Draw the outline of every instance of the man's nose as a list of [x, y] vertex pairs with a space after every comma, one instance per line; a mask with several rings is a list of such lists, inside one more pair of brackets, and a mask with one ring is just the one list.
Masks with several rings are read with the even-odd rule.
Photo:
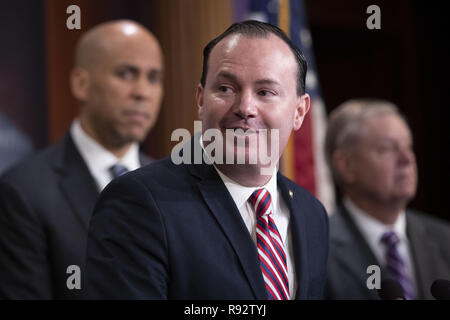
[[150, 98], [151, 96], [152, 86], [149, 82], [147, 78], [143, 76], [140, 76], [136, 81], [133, 86], [132, 91], [132, 97], [137, 100], [145, 100]]
[[252, 93], [253, 92], [246, 91], [242, 91], [235, 103], [233, 112], [241, 118], [245, 119], [249, 118], [256, 117], [258, 113], [257, 100]]
[[408, 165], [415, 162], [415, 155], [413, 150], [411, 146], [402, 146], [404, 147], [400, 147], [398, 152], [399, 156], [399, 163], [403, 165]]

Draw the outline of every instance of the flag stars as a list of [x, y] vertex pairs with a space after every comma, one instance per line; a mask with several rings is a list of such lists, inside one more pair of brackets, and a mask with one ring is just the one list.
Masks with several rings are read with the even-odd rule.
[[302, 28], [301, 28], [299, 32], [299, 38], [303, 46], [307, 49], [311, 48], [312, 44], [312, 38], [310, 33], [308, 29]]
[[[266, 7], [268, 12], [272, 14], [276, 14], [278, 13], [279, 3], [278, 5], [278, 0], [272, 0], [267, 3], [267, 7]], [[284, 0], [279, 0], [282, 1]]]
[[316, 89], [317, 85], [317, 77], [314, 71], [310, 71], [306, 76], [306, 88], [307, 86], [308, 90], [312, 90]]

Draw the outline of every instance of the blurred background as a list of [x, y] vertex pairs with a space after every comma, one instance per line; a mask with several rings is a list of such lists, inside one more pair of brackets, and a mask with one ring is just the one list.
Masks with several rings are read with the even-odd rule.
[[[413, 132], [419, 171], [419, 186], [417, 196], [410, 206], [450, 221], [450, 205], [448, 198], [450, 177], [448, 149], [450, 145], [446, 112], [448, 51], [447, 46], [447, 18], [442, 4], [420, 1], [306, 0], [120, 0], [0, 0], [0, 115], [0, 141], [14, 142], [2, 127], [11, 126], [24, 142], [29, 153], [43, 148], [61, 138], [78, 112], [77, 103], [70, 93], [68, 81], [76, 40], [89, 28], [104, 21], [123, 18], [136, 20], [150, 29], [160, 41], [165, 55], [165, 96], [158, 122], [143, 145], [144, 151], [155, 158], [167, 156], [175, 142], [170, 141], [171, 132], [178, 127], [193, 131], [193, 121], [198, 118], [194, 94], [201, 75], [202, 51], [207, 42], [222, 32], [233, 22], [251, 17], [264, 19], [285, 29], [306, 50], [312, 72], [308, 80], [308, 89], [314, 92], [316, 109], [322, 112], [309, 119], [297, 135], [301, 140], [293, 140], [284, 158], [283, 169], [286, 174], [320, 196], [320, 185], [327, 181], [327, 175], [320, 172], [305, 177], [308, 166], [320, 166], [320, 152], [311, 141], [322, 134], [314, 126], [341, 102], [353, 97], [374, 97], [386, 99], [396, 103], [408, 119]], [[81, 30], [68, 30], [66, 8], [74, 3], [81, 8]], [[366, 25], [368, 5], [377, 4], [381, 10], [381, 30], [369, 30]], [[333, 194], [333, 190], [328, 188], [328, 200]], [[8, 156], [5, 152], [0, 155], [0, 161]], [[19, 148], [19, 141], [12, 146]]]

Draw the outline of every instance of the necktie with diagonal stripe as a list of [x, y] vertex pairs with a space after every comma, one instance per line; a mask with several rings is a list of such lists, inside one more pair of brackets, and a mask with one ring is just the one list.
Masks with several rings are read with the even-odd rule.
[[254, 208], [257, 219], [256, 229], [257, 247], [259, 258], [260, 266], [263, 276], [268, 296], [270, 300], [285, 300], [289, 299], [289, 288], [286, 255], [283, 242], [274, 221], [271, 216], [272, 212], [271, 205], [271, 198], [270, 194], [266, 189], [262, 188], [253, 192], [249, 199]]
[[399, 282], [404, 291], [404, 295], [406, 300], [412, 300], [416, 299], [415, 292], [410, 278], [406, 271], [405, 263], [398, 251], [397, 246], [400, 240], [395, 232], [387, 232], [383, 234], [381, 241], [385, 244], [386, 248], [386, 269], [390, 277], [391, 277]]
[[128, 172], [129, 170], [124, 166], [118, 163], [109, 168], [109, 170], [111, 173], [113, 179], [118, 177]]

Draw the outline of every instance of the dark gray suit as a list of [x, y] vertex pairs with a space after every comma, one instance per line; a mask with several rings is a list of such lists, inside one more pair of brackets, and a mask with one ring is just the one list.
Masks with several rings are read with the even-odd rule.
[[[371, 275], [366, 273], [368, 265], [380, 265], [363, 236], [342, 204], [337, 211], [330, 219], [330, 250], [328, 262], [328, 275], [326, 293], [328, 299], [380, 299], [376, 290], [369, 290], [366, 284], [367, 278]], [[412, 210], [406, 210], [406, 222], [407, 234], [410, 244], [418, 289], [418, 299], [433, 299], [430, 293], [431, 284], [437, 279], [450, 279], [450, 226], [446, 223]], [[381, 275], [385, 274], [382, 267]]]
[[[82, 283], [81, 287], [84, 288], [84, 265], [88, 226], [98, 193], [95, 182], [69, 134], [67, 134], [61, 141], [6, 172], [0, 180], [0, 298], [13, 299], [75, 299], [84, 297], [83, 290], [67, 290], [66, 281], [69, 276], [66, 272], [68, 265], [77, 265], [81, 267]], [[140, 160], [143, 165], [149, 163], [150, 159], [141, 154]]]

